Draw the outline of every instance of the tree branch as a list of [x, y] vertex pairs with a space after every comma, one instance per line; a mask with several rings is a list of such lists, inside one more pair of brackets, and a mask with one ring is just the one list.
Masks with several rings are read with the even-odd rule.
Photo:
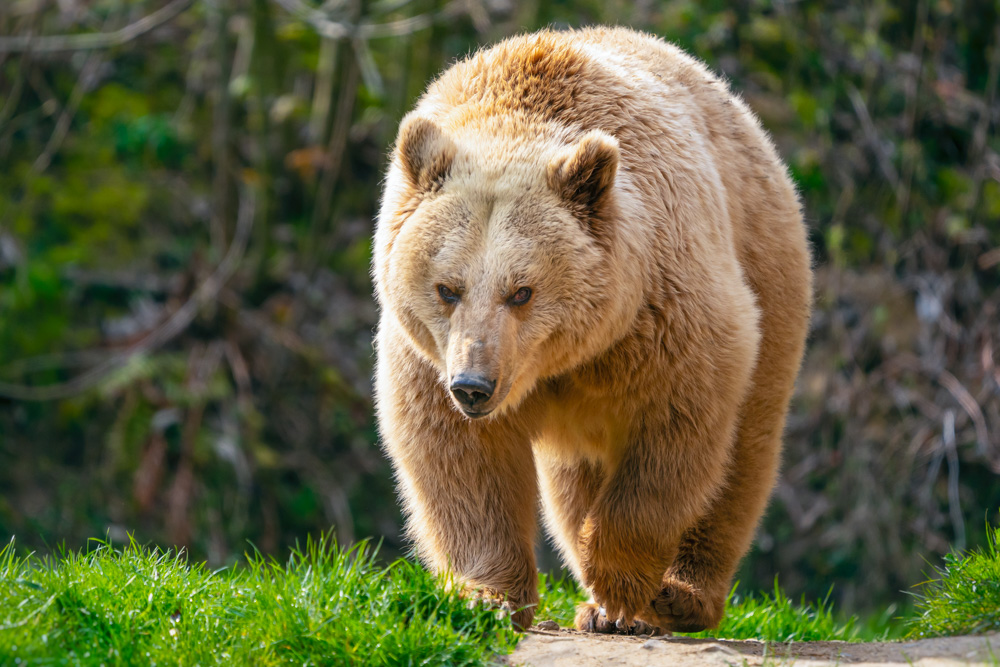
[[113, 32], [47, 36], [19, 35], [0, 38], [0, 53], [15, 52], [50, 53], [55, 52], [103, 49], [121, 45], [130, 42], [161, 25], [173, 19], [193, 4], [193, 0], [173, 0], [172, 2], [133, 23]]
[[450, 14], [448, 7], [434, 14], [425, 14], [383, 23], [370, 23], [364, 21], [355, 25], [349, 23], [330, 20], [323, 11], [310, 7], [299, 0], [272, 0], [287, 11], [313, 27], [322, 36], [331, 39], [339, 39], [351, 37], [364, 40], [408, 35], [431, 26], [435, 21]]

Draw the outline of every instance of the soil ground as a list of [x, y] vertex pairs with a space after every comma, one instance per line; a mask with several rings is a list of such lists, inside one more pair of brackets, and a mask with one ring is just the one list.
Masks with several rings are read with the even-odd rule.
[[1000, 633], [972, 637], [968, 636], [881, 643], [811, 642], [792, 644], [679, 637], [629, 637], [586, 634], [564, 629], [553, 631], [532, 629], [508, 659], [508, 664], [538, 667], [658, 666], [680, 667], [741, 665], [796, 665], [800, 667], [822, 667], [836, 665], [940, 667], [958, 665], [1000, 665]]

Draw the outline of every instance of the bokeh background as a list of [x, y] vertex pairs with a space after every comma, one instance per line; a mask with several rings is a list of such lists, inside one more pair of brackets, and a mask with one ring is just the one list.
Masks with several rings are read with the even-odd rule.
[[[532, 0], [5, 0], [0, 3], [0, 536], [28, 549], [80, 548], [91, 536], [183, 547], [214, 565], [231, 562], [251, 546], [280, 557], [295, 541], [333, 526], [341, 542], [382, 537], [385, 558], [406, 552], [389, 468], [378, 447], [371, 398], [373, 303], [368, 272], [380, 181], [398, 122], [434, 74], [477, 47], [523, 30], [610, 22], [646, 29], [682, 45], [728, 77], [770, 129], [802, 192], [816, 259], [816, 314], [790, 421], [782, 480], [741, 578], [743, 588], [770, 588], [776, 575], [791, 596], [831, 597], [847, 611], [870, 611], [901, 599], [949, 549], [980, 545], [1000, 503], [1000, 99], [1000, 23], [997, 2], [956, 0], [837, 2], [806, 0], [623, 2]], [[542, 545], [544, 567], [557, 564]]]

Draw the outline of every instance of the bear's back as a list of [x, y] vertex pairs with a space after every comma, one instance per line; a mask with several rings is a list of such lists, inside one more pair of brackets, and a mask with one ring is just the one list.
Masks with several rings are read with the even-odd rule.
[[446, 70], [430, 87], [417, 106], [438, 117], [443, 116], [456, 127], [487, 117], [514, 115], [528, 121], [554, 122], [564, 126], [578, 126], [616, 133], [629, 119], [635, 120], [661, 109], [663, 101], [687, 99], [694, 87], [710, 87], [724, 97], [728, 94], [724, 85], [699, 62], [675, 47], [653, 36], [624, 29], [590, 28], [577, 31], [548, 31], [512, 37], [477, 53]]

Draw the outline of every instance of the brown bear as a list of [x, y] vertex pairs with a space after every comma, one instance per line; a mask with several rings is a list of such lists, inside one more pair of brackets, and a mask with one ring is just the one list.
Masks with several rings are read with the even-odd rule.
[[704, 65], [666, 42], [627, 29], [594, 29], [515, 36], [459, 62], [438, 77], [401, 124], [375, 232], [373, 270], [381, 312], [377, 338], [376, 398], [381, 437], [393, 463], [416, 551], [432, 569], [453, 571], [468, 589], [512, 611], [515, 624], [529, 626], [538, 597], [534, 549], [537, 499], [540, 495], [546, 524], [567, 565], [593, 596], [576, 614], [579, 629], [610, 632], [697, 630], [717, 626], [737, 564], [747, 550], [776, 478], [786, 413], [806, 339], [811, 299], [810, 257], [797, 193], [775, 149], [751, 111]]

